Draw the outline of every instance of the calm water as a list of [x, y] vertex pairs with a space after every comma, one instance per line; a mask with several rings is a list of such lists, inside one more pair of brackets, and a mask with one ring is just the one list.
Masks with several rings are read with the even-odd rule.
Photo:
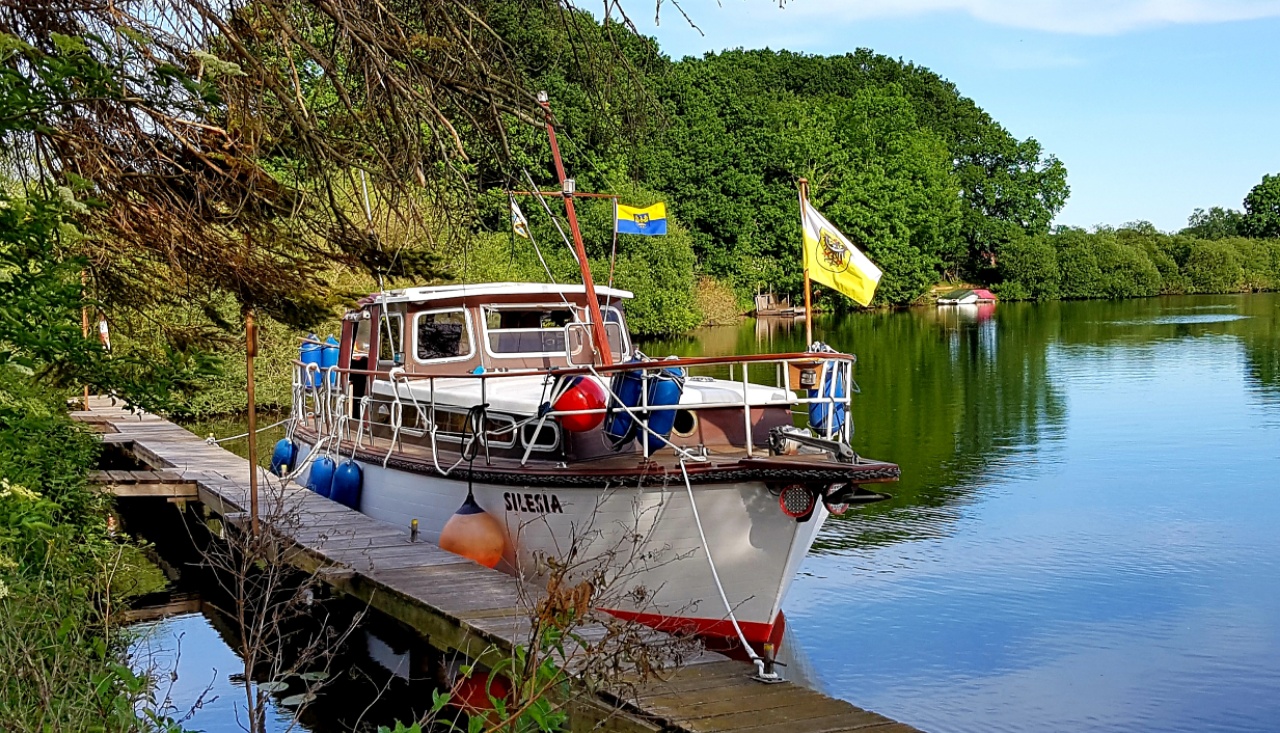
[[[1280, 306], [1276, 295], [1051, 304], [1001, 304], [992, 311], [921, 310], [824, 320], [815, 337], [858, 355], [855, 449], [902, 465], [896, 499], [828, 523], [788, 601], [788, 618], [825, 691], [930, 731], [1273, 731], [1280, 727]], [[752, 324], [648, 346], [647, 354], [725, 354], [736, 350], [800, 350], [804, 329]]]
[[[1280, 726], [1280, 480], [1280, 296], [1259, 295], [1031, 305], [1006, 303], [988, 311], [923, 309], [822, 319], [815, 336], [843, 351], [858, 353], [855, 448], [865, 455], [897, 461], [904, 469], [895, 499], [828, 522], [787, 603], [790, 630], [824, 691], [930, 731], [1271, 731]], [[641, 345], [652, 357], [802, 350], [804, 325], [749, 323]], [[201, 622], [189, 617], [172, 625], [197, 637]], [[204, 719], [207, 730], [235, 730], [235, 722]]]

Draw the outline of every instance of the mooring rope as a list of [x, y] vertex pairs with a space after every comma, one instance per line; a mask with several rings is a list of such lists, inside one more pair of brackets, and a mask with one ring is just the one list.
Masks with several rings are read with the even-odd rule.
[[[249, 431], [241, 434], [222, 438], [215, 439], [212, 435], [206, 438], [205, 442], [210, 445], [214, 445], [229, 441], [246, 438], [250, 435]], [[292, 420], [294, 416], [290, 416], [264, 427], [257, 428], [254, 432], [259, 433], [275, 428]]]
[[738, 621], [724, 589], [708, 544], [695, 500], [689, 477], [685, 465], [685, 461], [682, 457], [680, 465], [695, 521], [714, 582], [724, 605], [729, 618], [742, 646], [757, 668], [758, 674], [762, 677], [767, 677], [764, 660], [754, 650], [746, 638]]

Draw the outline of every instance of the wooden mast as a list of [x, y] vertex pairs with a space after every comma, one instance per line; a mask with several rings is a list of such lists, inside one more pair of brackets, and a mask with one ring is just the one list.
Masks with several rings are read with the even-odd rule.
[[539, 92], [538, 101], [544, 110], [549, 141], [557, 175], [560, 182], [567, 217], [572, 236], [574, 250], [580, 265], [582, 277], [586, 292], [587, 306], [592, 322], [593, 335], [596, 342], [596, 351], [602, 364], [606, 366], [612, 364], [612, 356], [602, 314], [578, 224], [574, 204], [574, 187], [572, 179], [567, 178], [559, 150], [547, 93]]
[[249, 471], [251, 536], [256, 540], [259, 535], [259, 510], [257, 436], [254, 362], [257, 354], [257, 338], [254, 309], [250, 306], [244, 310], [246, 337], [246, 395], [247, 399]]
[[804, 178], [799, 178], [799, 190], [800, 210], [802, 222], [802, 247], [804, 291], [806, 342], [805, 346], [806, 351], [813, 342], [811, 290], [805, 239], [805, 230], [807, 226], [806, 204], [808, 199], [808, 181]]

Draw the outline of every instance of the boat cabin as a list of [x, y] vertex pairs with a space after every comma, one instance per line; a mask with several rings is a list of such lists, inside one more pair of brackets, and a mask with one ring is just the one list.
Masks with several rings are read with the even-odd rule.
[[[528, 370], [587, 365], [597, 362], [585, 286], [536, 283], [492, 283], [479, 285], [455, 285], [409, 288], [367, 297], [344, 318], [338, 366], [345, 369], [387, 372], [398, 367], [408, 374], [455, 375]], [[631, 342], [625, 326], [622, 303], [633, 296], [630, 292], [606, 287], [596, 287], [613, 361], [618, 362], [631, 357]]]
[[[412, 444], [456, 450], [466, 437], [468, 412], [477, 405], [485, 405], [485, 446], [492, 453], [556, 461], [617, 454], [598, 428], [582, 435], [563, 430], [563, 419], [540, 420], [561, 383], [556, 369], [600, 365], [584, 286], [534, 283], [493, 283], [410, 288], [367, 296], [345, 315], [336, 366], [349, 378], [332, 382], [349, 393], [373, 438], [392, 438], [411, 450]], [[770, 428], [791, 424], [790, 411], [793, 395], [776, 387], [688, 374], [682, 378], [677, 405], [666, 408], [668, 443], [705, 449], [715, 446], [739, 450], [749, 444], [765, 448]], [[626, 328], [623, 305], [632, 293], [602, 286], [597, 291], [612, 363], [625, 364], [637, 356]], [[617, 381], [617, 371], [599, 376], [599, 385]], [[649, 361], [643, 369], [661, 371], [661, 362]]]

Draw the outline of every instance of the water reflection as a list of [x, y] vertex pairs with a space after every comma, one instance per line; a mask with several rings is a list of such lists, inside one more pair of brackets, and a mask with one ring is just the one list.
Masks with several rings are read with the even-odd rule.
[[[1142, 731], [1271, 730], [1280, 715], [1280, 584], [1280, 545], [1273, 538], [1280, 511], [1274, 476], [1280, 473], [1280, 296], [1254, 295], [1165, 298], [1133, 301], [999, 305], [988, 316], [948, 309], [866, 314], [818, 321], [816, 337], [859, 355], [856, 449], [904, 466], [896, 499], [828, 523], [788, 602], [788, 621], [827, 691], [932, 731], [1051, 730]], [[799, 350], [804, 325], [747, 325], [645, 347], [653, 355]]]
[[[132, 666], [157, 680], [155, 709], [181, 723], [184, 730], [231, 733], [248, 729], [244, 662], [235, 650], [241, 647], [239, 627], [229, 611], [236, 606], [226, 592], [228, 581], [211, 573], [198, 547], [207, 539], [199, 517], [192, 512], [182, 513], [165, 502], [132, 501], [120, 505], [125, 528], [141, 528], [158, 553], [157, 560], [172, 581], [168, 591], [139, 599], [138, 607], [129, 612], [134, 638], [129, 649]], [[283, 621], [289, 628], [279, 649], [281, 668], [289, 668], [310, 639], [323, 639], [326, 656], [300, 671], [309, 675], [324, 674], [324, 681], [310, 680], [295, 674], [282, 678], [287, 687], [269, 695], [264, 730], [277, 733], [293, 730], [314, 733], [372, 732], [379, 726], [418, 719], [428, 710], [437, 680], [432, 674], [439, 660], [424, 651], [411, 683], [407, 665], [415, 635], [358, 603], [337, 598], [317, 599], [311, 615]], [[290, 697], [307, 692], [311, 687], [318, 695], [300, 711], [286, 702]], [[254, 674], [257, 684], [268, 681], [266, 664]]]
[[[986, 473], [1029, 471], [1029, 447], [1059, 435], [1065, 408], [1047, 373], [1049, 334], [1028, 320], [1043, 316], [1035, 308], [1001, 305], [1000, 317], [993, 317], [992, 307], [957, 307], [865, 314], [844, 318], [818, 317], [814, 335], [839, 350], [858, 354], [856, 378], [862, 390], [851, 409], [855, 427], [854, 448], [861, 454], [897, 462], [903, 467], [903, 479], [891, 489], [895, 499], [830, 522], [814, 547], [820, 553], [944, 534], [962, 509], [965, 497]], [[643, 344], [650, 355], [673, 353], [686, 356], [801, 351], [805, 346], [803, 321], [769, 319], [774, 322], [763, 328], [757, 322], [737, 328], [707, 328], [689, 337]], [[1038, 466], [1053, 461], [1052, 450], [1035, 454]]]

